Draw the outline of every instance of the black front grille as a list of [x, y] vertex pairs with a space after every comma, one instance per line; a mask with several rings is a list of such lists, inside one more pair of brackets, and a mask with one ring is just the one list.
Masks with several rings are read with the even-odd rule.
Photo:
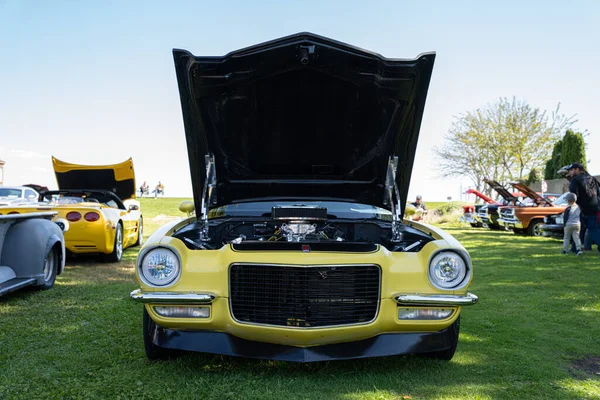
[[364, 323], [374, 319], [378, 310], [380, 277], [379, 267], [372, 265], [301, 267], [294, 266], [250, 265], [233, 264], [230, 269], [230, 298], [232, 314], [237, 321], [280, 326], [315, 327]]

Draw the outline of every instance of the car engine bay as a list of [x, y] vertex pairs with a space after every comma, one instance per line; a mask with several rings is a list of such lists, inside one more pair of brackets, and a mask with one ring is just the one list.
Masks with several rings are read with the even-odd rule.
[[[196, 221], [175, 232], [172, 236], [183, 241], [189, 249], [214, 250], [230, 244], [237, 250], [299, 250], [342, 251], [359, 252], [374, 251], [379, 244], [390, 251], [417, 252], [426, 244], [435, 238], [407, 224], [400, 224], [400, 241], [392, 241], [392, 221], [377, 219], [354, 219], [338, 218], [327, 214], [327, 209], [320, 207], [273, 207], [270, 215], [251, 217], [224, 217], [209, 219], [207, 228], [202, 221]], [[208, 227], [208, 235], [203, 235]]]

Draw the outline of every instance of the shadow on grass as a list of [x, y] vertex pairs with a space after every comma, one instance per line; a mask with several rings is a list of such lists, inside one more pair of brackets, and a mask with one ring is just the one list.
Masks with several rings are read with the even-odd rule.
[[[322, 362], [305, 364], [274, 361], [263, 361], [224, 356], [187, 353], [178, 359], [166, 362], [147, 362], [150, 366], [170, 374], [180, 374], [186, 379], [194, 380], [202, 376], [210, 381], [225, 376], [231, 379], [252, 380], [256, 382], [270, 383], [269, 398], [296, 398], [299, 393], [301, 398], [375, 399], [400, 398], [431, 398], [442, 397], [463, 398], [480, 396], [495, 399], [514, 396], [516, 386], [526, 387], [540, 385], [535, 379], [525, 376], [515, 376], [513, 382], [507, 384], [505, 372], [498, 371], [496, 378], [489, 378], [497, 367], [485, 355], [484, 344], [480, 348], [469, 351], [459, 351], [452, 362], [433, 360], [415, 355], [383, 357], [378, 358]], [[279, 385], [273, 385], [272, 382], [283, 382]], [[507, 394], [507, 389], [514, 389]]]

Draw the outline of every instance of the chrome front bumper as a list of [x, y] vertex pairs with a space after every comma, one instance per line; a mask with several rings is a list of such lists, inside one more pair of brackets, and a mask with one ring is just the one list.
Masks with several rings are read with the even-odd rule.
[[523, 225], [521, 221], [516, 218], [504, 218], [500, 217], [497, 221], [499, 225], [505, 227], [510, 228], [523, 229]]
[[463, 221], [470, 223], [476, 223], [478, 222], [475, 217], [475, 214], [471, 213], [464, 213], [462, 217], [461, 217]]
[[142, 289], [136, 289], [130, 293], [130, 298], [135, 301], [143, 303], [162, 304], [190, 305], [205, 304], [211, 304], [215, 298], [214, 295], [203, 293], [180, 293], [158, 292], [151, 292], [145, 293], [140, 290]]
[[[210, 294], [192, 293], [169, 293], [155, 292], [143, 293], [139, 288], [130, 293], [130, 298], [135, 301], [143, 303], [188, 305], [209, 304], [214, 301], [215, 296]], [[475, 304], [479, 301], [478, 296], [468, 292], [465, 296], [457, 295], [429, 295], [407, 294], [399, 295], [395, 297], [396, 302], [401, 305], [426, 306], [466, 306]]]
[[398, 295], [395, 299], [399, 305], [425, 306], [434, 306], [438, 307], [451, 306], [467, 306], [475, 304], [479, 301], [478, 296], [468, 292], [465, 296], [457, 295], [424, 295], [412, 294]]

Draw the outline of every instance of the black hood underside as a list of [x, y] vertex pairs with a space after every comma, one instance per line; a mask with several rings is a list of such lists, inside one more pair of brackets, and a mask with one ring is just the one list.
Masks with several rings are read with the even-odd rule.
[[302, 33], [236, 51], [221, 57], [197, 57], [184, 50], [173, 50], [180, 93], [196, 207], [199, 211], [206, 178], [205, 155], [215, 156], [216, 182], [209, 207], [262, 198], [328, 198], [374, 205], [391, 209], [384, 199], [386, 173], [390, 157], [398, 157], [396, 180], [402, 206], [406, 200], [427, 91], [435, 57], [434, 53], [424, 54], [415, 59], [387, 59], [377, 54], [309, 33]]

